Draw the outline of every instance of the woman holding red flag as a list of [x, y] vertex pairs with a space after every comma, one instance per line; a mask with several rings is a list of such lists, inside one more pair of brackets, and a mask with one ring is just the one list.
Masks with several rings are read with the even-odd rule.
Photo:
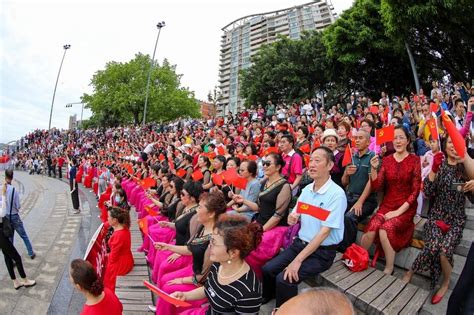
[[285, 178], [281, 175], [281, 171], [285, 164], [280, 154], [270, 153], [263, 162], [266, 179], [261, 186], [257, 201], [253, 202], [245, 198], [241, 195], [235, 195], [233, 199], [237, 203], [247, 207], [251, 210], [258, 213], [255, 221], [263, 226], [263, 238], [261, 243], [247, 258], [247, 263], [250, 264], [257, 275], [261, 276], [261, 267], [268, 261], [276, 255], [282, 246], [284, 234], [287, 230], [287, 223], [288, 209], [291, 198], [291, 190], [290, 185]]
[[465, 183], [468, 179], [465, 173], [464, 168], [459, 160], [450, 137], [444, 142], [444, 151], [447, 157], [445, 162], [443, 152], [437, 152], [434, 156], [431, 171], [424, 181], [424, 192], [427, 198], [432, 198], [432, 203], [428, 216], [428, 220], [424, 226], [424, 248], [415, 260], [411, 268], [404, 276], [404, 281], [409, 282], [415, 272], [430, 271], [431, 275], [431, 287], [433, 290], [442, 273], [444, 279], [440, 288], [432, 298], [432, 303], [436, 304], [440, 302], [448, 289], [453, 265], [454, 250], [460, 243], [466, 221], [465, 204], [465, 196], [469, 197], [470, 201], [474, 202], [473, 194], [469, 192], [465, 195], [464, 191], [455, 189], [454, 183]]
[[386, 259], [384, 273], [389, 274], [393, 273], [395, 253], [410, 245], [414, 230], [413, 218], [416, 214], [417, 200], [421, 184], [421, 167], [419, 157], [408, 152], [410, 137], [408, 131], [402, 126], [396, 126], [394, 133], [394, 141], [395, 153], [383, 159], [381, 167], [378, 155], [371, 159], [371, 168], [370, 175], [372, 188], [376, 191], [380, 190], [384, 191], [384, 198], [377, 212], [371, 219], [367, 225], [365, 233], [362, 237], [361, 244], [367, 250], [375, 241], [377, 248], [373, 263], [377, 260], [378, 254], [384, 252]]

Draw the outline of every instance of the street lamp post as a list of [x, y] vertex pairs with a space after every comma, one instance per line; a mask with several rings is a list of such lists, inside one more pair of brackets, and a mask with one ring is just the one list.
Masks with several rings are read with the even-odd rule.
[[76, 102], [74, 103], [70, 103], [66, 104], [66, 108], [72, 107], [72, 105], [81, 104], [82, 104], [81, 112], [81, 116], [80, 120], [81, 124], [81, 129], [83, 125], [83, 115], [84, 103], [82, 102]]
[[48, 129], [49, 131], [51, 128], [51, 124], [53, 109], [56, 91], [58, 83], [59, 78], [61, 71], [66, 52], [71, 46], [72, 45], [67, 44], [63, 46], [64, 52], [60, 65], [59, 69], [55, 86], [53, 94], [52, 102], [50, 112], [49, 122]]
[[149, 91], [150, 82], [151, 74], [153, 68], [153, 64], [155, 59], [155, 55], [158, 42], [160, 36], [161, 30], [165, 25], [164, 21], [157, 23], [158, 32], [154, 48], [153, 56], [150, 65], [150, 67], [147, 78], [146, 93], [144, 109], [143, 120], [143, 126], [145, 126], [146, 120], [147, 105], [148, 101]]

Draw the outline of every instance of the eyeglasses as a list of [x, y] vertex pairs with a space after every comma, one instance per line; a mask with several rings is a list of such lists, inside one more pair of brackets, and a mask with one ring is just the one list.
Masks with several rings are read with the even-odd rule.
[[268, 166], [272, 165], [271, 161], [263, 161], [262, 164], [264, 167], [270, 167]]

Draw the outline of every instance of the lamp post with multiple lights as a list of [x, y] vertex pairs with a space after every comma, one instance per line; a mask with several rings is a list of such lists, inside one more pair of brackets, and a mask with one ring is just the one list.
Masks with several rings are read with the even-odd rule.
[[150, 65], [150, 67], [147, 78], [146, 92], [144, 108], [143, 121], [143, 126], [145, 126], [146, 120], [147, 106], [149, 93], [149, 89], [151, 76], [152, 71], [155, 58], [155, 55], [158, 42], [160, 36], [161, 30], [165, 25], [164, 21], [157, 23], [158, 32], [154, 48], [153, 56]]
[[62, 59], [60, 65], [59, 69], [55, 86], [53, 94], [51, 107], [50, 112], [49, 122], [48, 129], [49, 131], [51, 128], [51, 124], [53, 109], [56, 91], [63, 63], [66, 53], [67, 50], [70, 49], [71, 45], [67, 44], [63, 46], [64, 51]]

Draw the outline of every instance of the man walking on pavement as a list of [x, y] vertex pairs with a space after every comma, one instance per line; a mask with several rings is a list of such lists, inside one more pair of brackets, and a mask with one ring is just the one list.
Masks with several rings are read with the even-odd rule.
[[[12, 184], [13, 176], [13, 170], [8, 168], [5, 172], [5, 178], [7, 187], [6, 196], [6, 208], [7, 210], [6, 217], [11, 218], [11, 223], [14, 229], [20, 236], [23, 240], [27, 249], [29, 255], [31, 259], [35, 259], [36, 255], [33, 250], [32, 245], [24, 228], [23, 223], [20, 217], [19, 212], [21, 208], [19, 194], [18, 192]], [[12, 245], [14, 233], [11, 238], [9, 238]]]
[[79, 193], [78, 187], [78, 183], [76, 181], [77, 167], [77, 162], [76, 158], [72, 158], [70, 161], [69, 179], [70, 187], [70, 191], [73, 205], [74, 213], [75, 214], [80, 214]]

